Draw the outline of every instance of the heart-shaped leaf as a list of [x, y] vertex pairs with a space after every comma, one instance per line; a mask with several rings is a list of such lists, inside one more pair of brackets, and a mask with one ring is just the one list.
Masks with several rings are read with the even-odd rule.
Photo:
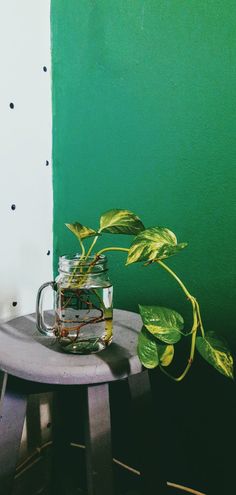
[[66, 227], [73, 232], [74, 235], [80, 240], [88, 237], [100, 235], [96, 231], [88, 227], [82, 225], [78, 222], [76, 222], [72, 224], [65, 223]]
[[175, 234], [167, 228], [161, 227], [153, 227], [144, 230], [138, 234], [132, 243], [130, 247], [126, 264], [130, 264], [136, 262], [147, 260], [153, 261], [155, 259], [163, 259], [173, 255], [187, 246], [187, 243], [183, 243], [177, 244], [177, 240]]
[[168, 366], [172, 361], [174, 354], [174, 345], [167, 345], [159, 344], [157, 338], [150, 333], [144, 326], [139, 335], [137, 352], [140, 360], [143, 365], [147, 368], [151, 369], [157, 367], [159, 363], [163, 366]]
[[156, 306], [139, 306], [140, 312], [142, 319], [144, 325], [150, 333], [163, 342], [168, 344], [172, 344], [177, 343], [181, 338], [182, 332], [184, 325], [184, 321], [181, 315], [174, 310], [168, 308]]
[[151, 369], [157, 367], [159, 363], [158, 351], [157, 346], [157, 339], [150, 334], [146, 329], [144, 326], [139, 334], [137, 351], [139, 358], [142, 364], [147, 368]]
[[229, 378], [234, 379], [233, 370], [233, 358], [228, 347], [226, 342], [221, 338], [220, 338], [213, 332], [209, 332], [205, 334], [205, 337], [197, 337], [196, 342], [196, 346], [198, 351], [203, 358], [217, 370], [224, 375]]
[[99, 231], [101, 232], [117, 234], [137, 234], [145, 228], [139, 217], [138, 217], [132, 212], [128, 210], [117, 209], [113, 209], [106, 212], [101, 216], [100, 221], [100, 227]]

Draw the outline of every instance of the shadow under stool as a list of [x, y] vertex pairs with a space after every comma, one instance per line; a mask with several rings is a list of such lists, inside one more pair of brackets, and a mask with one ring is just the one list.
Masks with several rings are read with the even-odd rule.
[[[15, 319], [0, 325], [0, 495], [11, 495], [27, 405], [27, 397], [31, 394], [53, 391], [55, 399], [53, 422], [53, 444], [51, 490], [52, 495], [67, 495], [66, 474], [70, 469], [68, 451], [71, 441], [70, 432], [79, 420], [84, 422], [87, 478], [87, 495], [112, 495], [116, 493], [113, 480], [113, 461], [111, 441], [111, 424], [109, 394], [109, 389], [116, 381], [125, 380], [129, 389], [133, 411], [133, 419], [131, 427], [137, 429], [134, 436], [140, 460], [140, 493], [161, 495], [165, 492], [159, 489], [163, 482], [159, 480], [158, 467], [151, 448], [153, 442], [152, 433], [152, 414], [150, 384], [147, 370], [143, 371], [136, 351], [138, 334], [142, 325], [139, 314], [114, 309], [114, 333], [112, 345], [100, 353], [88, 355], [73, 355], [64, 353], [59, 347], [55, 339], [39, 334], [36, 327], [34, 314]], [[73, 406], [78, 398], [84, 411], [80, 418]]]

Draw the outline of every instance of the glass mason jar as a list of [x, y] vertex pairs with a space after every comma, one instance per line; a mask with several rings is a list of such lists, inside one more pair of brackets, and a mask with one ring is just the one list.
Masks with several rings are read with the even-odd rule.
[[[36, 309], [37, 313], [37, 327], [40, 332], [47, 335], [56, 337], [63, 350], [70, 353], [87, 354], [94, 353], [102, 350], [110, 344], [112, 340], [112, 328], [113, 308], [112, 304], [113, 296], [113, 288], [109, 279], [106, 256], [102, 255], [96, 258], [91, 256], [84, 258], [79, 254], [71, 257], [67, 256], [60, 257], [59, 262], [59, 275], [54, 282], [49, 282], [42, 285], [38, 292]], [[55, 316], [54, 326], [50, 327], [45, 324], [42, 305], [43, 301], [42, 295], [44, 290], [47, 286], [51, 286], [55, 292], [54, 302]]]

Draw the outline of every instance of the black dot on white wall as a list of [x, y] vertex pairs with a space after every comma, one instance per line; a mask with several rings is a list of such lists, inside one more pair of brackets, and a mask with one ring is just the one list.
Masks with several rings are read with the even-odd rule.
[[47, 252], [47, 256], [49, 256], [51, 252], [49, 249]]
[[16, 307], [17, 306], [17, 302], [15, 301], [13, 301], [12, 304], [13, 307]]
[[47, 159], [45, 163], [47, 167], [48, 165], [49, 167], [49, 161]]
[[9, 105], [10, 108], [13, 109], [14, 109], [15, 106], [13, 102], [12, 101]]
[[12, 211], [16, 210], [16, 205], [14, 204], [11, 205], [11, 210], [14, 210]]
[[43, 71], [46, 72], [47, 72], [47, 67], [45, 66], [43, 66]]

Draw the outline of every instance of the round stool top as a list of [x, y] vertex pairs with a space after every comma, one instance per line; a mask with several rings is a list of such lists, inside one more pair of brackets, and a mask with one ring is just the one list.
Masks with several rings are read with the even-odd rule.
[[0, 330], [0, 369], [14, 376], [35, 382], [54, 384], [92, 384], [119, 380], [142, 371], [142, 366], [137, 355], [137, 338], [142, 326], [141, 318], [137, 313], [120, 310], [114, 310], [113, 332], [113, 341], [106, 349], [95, 354], [86, 355], [68, 354], [61, 350], [56, 339], [40, 334], [36, 328], [35, 315], [33, 314], [17, 318], [1, 325]]

